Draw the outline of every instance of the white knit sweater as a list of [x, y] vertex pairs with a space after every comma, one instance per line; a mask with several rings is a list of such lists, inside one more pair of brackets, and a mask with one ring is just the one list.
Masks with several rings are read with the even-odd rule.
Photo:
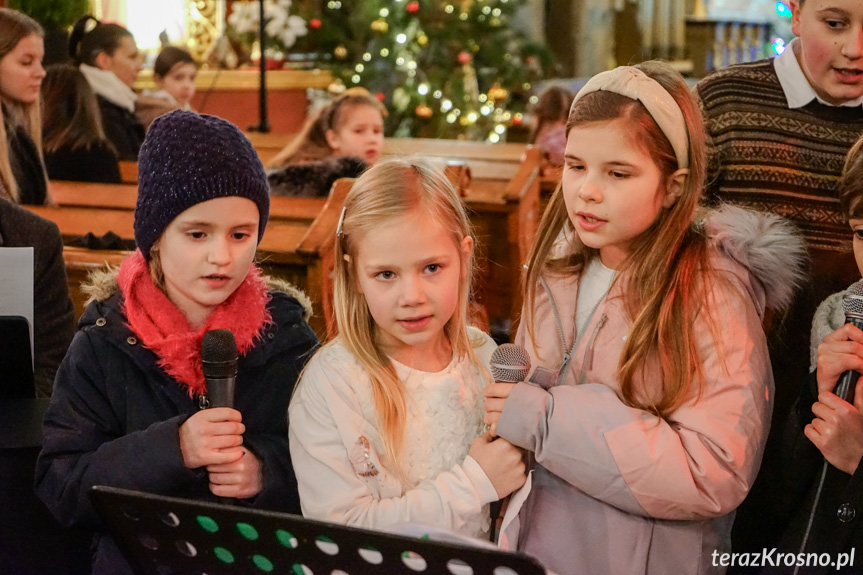
[[[297, 388], [289, 409], [290, 442], [292, 461], [296, 473], [304, 516], [373, 529], [384, 529], [402, 523], [423, 523], [457, 531], [464, 534], [483, 538], [489, 527], [487, 504], [497, 499], [493, 486], [478, 464], [467, 454], [471, 441], [482, 432], [482, 390], [488, 380], [468, 359], [454, 358], [446, 368], [436, 373], [422, 372], [394, 362], [396, 370], [407, 391], [407, 417], [403, 458], [400, 464], [405, 481], [401, 481], [392, 462], [387, 461], [378, 429], [372, 389], [367, 375], [351, 354], [338, 341], [323, 348], [311, 359]], [[481, 344], [474, 350], [486, 371], [495, 343], [479, 330], [470, 329], [471, 338]]]

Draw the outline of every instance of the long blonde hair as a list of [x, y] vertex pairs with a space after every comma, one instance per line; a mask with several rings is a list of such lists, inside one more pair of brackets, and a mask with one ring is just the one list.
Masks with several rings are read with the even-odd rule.
[[360, 87], [355, 87], [347, 90], [321, 109], [307, 121], [300, 134], [267, 163], [267, 168], [277, 168], [295, 164], [307, 163], [325, 159], [333, 155], [333, 151], [325, 137], [329, 130], [338, 131], [347, 119], [352, 109], [361, 106], [371, 107], [379, 112], [384, 119], [387, 115], [387, 111], [381, 102], [365, 89]]
[[[369, 376], [384, 450], [394, 468], [399, 469], [407, 413], [405, 391], [390, 359], [379, 346], [375, 325], [364, 296], [358, 289], [358, 278], [355, 266], [359, 244], [368, 231], [384, 226], [393, 219], [420, 208], [430, 214], [450, 232], [456, 245], [460, 245], [463, 239], [472, 235], [470, 222], [456, 191], [442, 172], [423, 160], [394, 158], [374, 165], [357, 180], [346, 198], [341, 237], [337, 238], [335, 249], [334, 290], [334, 308], [339, 334], [334, 342], [339, 341], [351, 352]], [[473, 254], [467, 255], [460, 252], [467, 274], [460, 279], [458, 304], [453, 315], [445, 325], [444, 330], [456, 357], [468, 357], [479, 367], [466, 326], [468, 303], [474, 267]]]
[[[22, 126], [33, 141], [41, 159], [42, 154], [41, 137], [41, 116], [39, 99], [29, 105], [16, 102], [0, 94], [0, 115], [3, 120], [0, 124], [0, 174], [1, 190], [5, 188], [5, 194], [16, 203], [19, 198], [18, 186], [12, 170], [6, 123], [8, 122], [13, 129]], [[31, 18], [17, 11], [6, 8], [0, 8], [0, 61], [13, 51], [21, 40], [32, 35], [44, 36], [41, 26]]]
[[[690, 166], [680, 195], [670, 207], [662, 208], [655, 220], [633, 243], [632, 249], [621, 270], [622, 291], [627, 312], [632, 319], [632, 327], [625, 344], [618, 368], [622, 399], [626, 404], [665, 418], [681, 404], [692, 390], [693, 382], [703, 386], [703, 365], [699, 355], [693, 321], [698, 312], [706, 310], [711, 332], [717, 340], [718, 327], [704, 304], [718, 275], [711, 272], [708, 257], [708, 241], [695, 215], [705, 180], [706, 150], [703, 120], [683, 78], [667, 64], [651, 61], [635, 66], [666, 89], [681, 109], [688, 133]], [[534, 338], [533, 311], [539, 279], [543, 273], [567, 275], [579, 272], [598, 252], [582, 245], [574, 231], [565, 207], [562, 187], [559, 183], [542, 219], [536, 240], [530, 252], [524, 282], [527, 330]], [[679, 165], [669, 140], [640, 102], [609, 91], [599, 91], [585, 95], [571, 111], [567, 125], [567, 135], [574, 126], [623, 118], [630, 124], [632, 137], [651, 157], [662, 173], [660, 189], [666, 190]], [[661, 391], [638, 389], [636, 382], [648, 364], [657, 359], [663, 376]], [[569, 254], [552, 259], [552, 248], [565, 225], [570, 239]]]

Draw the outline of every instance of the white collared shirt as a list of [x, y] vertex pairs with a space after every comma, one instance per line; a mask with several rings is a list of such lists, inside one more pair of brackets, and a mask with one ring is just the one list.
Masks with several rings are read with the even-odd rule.
[[[814, 99], [820, 103], [829, 106], [837, 106], [821, 99], [812, 87], [801, 68], [797, 58], [800, 50], [800, 38], [795, 38], [789, 43], [784, 52], [774, 59], [774, 66], [781, 86], [785, 94], [790, 109], [802, 108]], [[863, 105], [863, 96], [856, 99], [844, 102], [838, 106], [850, 107], [858, 107]]]

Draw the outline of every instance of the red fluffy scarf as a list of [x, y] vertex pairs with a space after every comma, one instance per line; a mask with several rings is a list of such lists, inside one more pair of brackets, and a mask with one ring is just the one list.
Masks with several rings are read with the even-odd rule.
[[154, 352], [159, 358], [158, 365], [168, 374], [187, 387], [190, 397], [201, 396], [206, 390], [201, 363], [201, 345], [204, 334], [210, 329], [230, 329], [235, 337], [239, 354], [243, 355], [251, 348], [263, 329], [272, 319], [266, 305], [269, 299], [268, 289], [259, 269], [253, 265], [245, 279], [236, 290], [208, 317], [201, 329], [193, 330], [182, 313], [154, 283], [149, 273], [147, 264], [139, 250], [124, 260], [117, 275], [118, 284], [124, 298], [123, 307], [128, 326], [138, 337], [144, 346]]

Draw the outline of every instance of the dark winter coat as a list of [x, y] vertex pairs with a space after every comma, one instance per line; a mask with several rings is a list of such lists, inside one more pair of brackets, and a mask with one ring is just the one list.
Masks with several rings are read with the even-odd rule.
[[27, 132], [22, 128], [13, 128], [8, 122], [6, 127], [12, 171], [18, 188], [18, 203], [32, 205], [44, 205], [47, 194], [47, 179], [42, 160], [35, 144]]
[[49, 178], [53, 180], [59, 180], [104, 183], [122, 183], [117, 156], [107, 141], [98, 141], [89, 146], [73, 148], [69, 145], [60, 148], [52, 152], [45, 151], [45, 164]]
[[[48, 398], [51, 394], [55, 374], [69, 346], [75, 331], [75, 312], [68, 288], [61, 236], [56, 224], [37, 216], [7, 200], [0, 198], [0, 247], [34, 247], [34, 276], [33, 280], [34, 296], [34, 376], [37, 396]], [[0, 274], [15, 273], [15, 270], [0, 270]]]
[[113, 145], [120, 160], [136, 161], [140, 147], [145, 137], [145, 130], [138, 120], [134, 113], [109, 101], [100, 95], [97, 95], [104, 128], [107, 137]]
[[[198, 399], [192, 399], [186, 389], [157, 366], [157, 356], [138, 342], [121, 309], [122, 295], [118, 291], [106, 299], [94, 301], [86, 309], [69, 352], [58, 372], [53, 398], [45, 417], [43, 446], [36, 468], [36, 492], [62, 524], [88, 526], [95, 530], [94, 575], [132, 573], [109, 534], [105, 533], [88, 495], [92, 486], [101, 484], [175, 496], [215, 500], [209, 489], [206, 470], [186, 468], [179, 444], [179, 427], [200, 408]], [[235, 406], [242, 414], [245, 427], [244, 444], [262, 463], [263, 489], [256, 497], [240, 503], [257, 507], [300, 514], [299, 498], [288, 447], [287, 407], [295, 382], [318, 340], [305, 319], [310, 310], [307, 298], [293, 289], [294, 296], [277, 290], [267, 305], [273, 319], [253, 348], [239, 359]]]
[[[818, 396], [816, 376], [817, 349], [823, 338], [845, 323], [841, 292], [826, 298], [818, 308], [812, 322], [810, 350], [810, 373], [801, 389], [794, 408], [786, 421], [778, 454], [777, 480], [773, 482], [771, 505], [782, 535], [777, 547], [777, 553], [800, 553], [806, 530], [812, 515], [812, 523], [803, 553], [830, 554], [831, 561], [839, 559], [837, 554], [855, 552], [854, 565], [837, 572], [844, 573], [860, 573], [863, 569], [863, 465], [858, 465], [856, 472], [850, 475], [829, 464], [816, 505], [816, 493], [819, 488], [824, 461], [822, 454], [804, 434], [804, 429], [814, 418], [811, 408]], [[800, 572], [808, 574], [837, 573], [836, 566], [801, 567]], [[768, 565], [761, 571], [765, 574], [792, 573], [795, 567], [775, 567]]]
[[340, 178], [356, 178], [369, 166], [363, 159], [352, 157], [334, 156], [324, 160], [308, 163], [292, 165], [267, 171], [272, 196], [306, 197], [327, 197], [334, 182]]
[[[860, 573], [863, 565], [863, 465], [859, 465], [853, 476], [829, 464], [816, 506], [815, 501], [820, 482], [824, 459], [820, 452], [804, 434], [802, 429], [815, 418], [810, 408], [817, 400], [817, 382], [813, 371], [803, 387], [794, 413], [788, 418], [782, 451], [784, 458], [782, 464], [783, 480], [775, 486], [781, 510], [789, 514], [787, 526], [777, 547], [777, 552], [790, 553], [829, 554], [832, 562], [842, 553], [850, 554], [854, 549], [854, 564], [840, 570], [831, 565], [802, 567], [800, 572], [809, 575], [833, 573]], [[761, 572], [766, 574], [793, 573], [793, 567], [767, 565]], [[816, 509], [806, 542], [805, 549], [801, 549], [813, 507]]]

